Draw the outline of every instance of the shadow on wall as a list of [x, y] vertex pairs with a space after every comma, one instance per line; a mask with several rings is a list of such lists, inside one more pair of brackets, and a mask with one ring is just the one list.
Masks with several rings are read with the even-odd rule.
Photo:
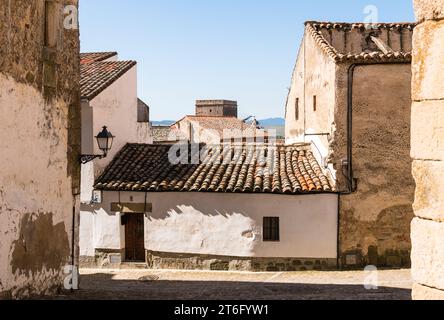
[[157, 276], [144, 277], [139, 280], [114, 280], [111, 274], [98, 274], [82, 275], [80, 287], [81, 289], [72, 294], [67, 293], [53, 299], [80, 300], [88, 300], [92, 299], [105, 300], [238, 300], [361, 300], [411, 300], [411, 289], [381, 287], [377, 290], [367, 290], [361, 285], [341, 285], [282, 283], [226, 281], [159, 281]]
[[192, 201], [188, 201], [195, 203], [179, 205], [173, 209], [169, 204], [161, 208], [155, 209], [153, 214], [147, 216], [147, 227], [146, 240], [154, 251], [208, 253], [223, 255], [233, 254], [235, 256], [249, 256], [255, 253], [258, 245], [258, 241], [261, 235], [261, 222], [257, 215], [248, 216], [247, 210], [231, 207], [229, 203], [223, 204], [213, 202], [210, 206]]
[[[290, 195], [256, 194], [196, 193], [164, 192], [162, 193], [147, 193], [146, 202], [152, 204], [153, 212], [145, 215], [145, 242], [147, 250], [159, 252], [188, 253], [238, 257], [290, 257], [313, 258], [337, 258], [337, 196], [333, 194], [305, 194], [300, 196]], [[135, 204], [143, 204], [146, 196], [142, 193], [128, 193], [124, 194], [110, 193], [104, 197], [104, 205], [94, 206], [96, 214], [111, 217], [110, 213], [101, 211], [114, 201], [131, 202]], [[262, 241], [263, 217], [280, 217], [279, 229], [280, 241]]]

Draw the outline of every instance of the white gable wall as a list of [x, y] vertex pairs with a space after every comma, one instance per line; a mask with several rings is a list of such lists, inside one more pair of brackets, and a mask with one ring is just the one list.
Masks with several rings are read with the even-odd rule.
[[[334, 116], [336, 101], [336, 65], [319, 47], [311, 36], [306, 34], [300, 48], [292, 79], [291, 88], [288, 96], [286, 110], [286, 144], [303, 143], [314, 143], [324, 157], [328, 157], [329, 145], [328, 137], [321, 134], [334, 134], [335, 126]], [[299, 120], [296, 119], [296, 109], [297, 99], [299, 99]], [[316, 112], [314, 109], [314, 98], [316, 95]]]
[[[88, 103], [84, 101], [82, 103], [82, 139], [83, 137], [82, 148], [84, 154], [102, 154], [97, 145], [96, 139], [94, 137], [101, 131], [103, 126], [107, 126], [109, 131], [115, 136], [113, 147], [106, 158], [101, 160], [97, 159], [92, 162], [82, 166], [82, 203], [90, 203], [94, 181], [120, 150], [124, 146], [128, 143], [152, 143], [152, 135], [151, 128], [149, 123], [139, 123], [137, 120], [137, 67], [134, 66], [116, 81]], [[84, 135], [90, 134], [89, 139]]]

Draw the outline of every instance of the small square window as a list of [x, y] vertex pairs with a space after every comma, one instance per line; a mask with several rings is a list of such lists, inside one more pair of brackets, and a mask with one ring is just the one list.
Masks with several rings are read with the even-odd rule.
[[278, 217], [264, 217], [263, 222], [263, 241], [268, 242], [279, 242], [280, 240], [280, 218]]

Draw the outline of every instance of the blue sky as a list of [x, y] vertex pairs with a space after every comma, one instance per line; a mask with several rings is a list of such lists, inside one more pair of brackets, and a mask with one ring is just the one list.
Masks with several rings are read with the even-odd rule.
[[313, 1], [273, 0], [82, 0], [80, 6], [81, 42], [82, 51], [118, 51], [120, 59], [138, 60], [138, 84], [139, 96], [151, 106], [151, 120], [177, 119], [186, 114], [193, 114], [195, 99], [230, 99], [239, 101], [240, 116], [254, 115], [261, 119], [271, 117], [282, 117], [291, 76], [306, 20], [341, 21], [353, 22], [365, 20], [364, 7], [374, 4], [378, 9], [380, 22], [414, 21], [412, 0], [319, 0]]

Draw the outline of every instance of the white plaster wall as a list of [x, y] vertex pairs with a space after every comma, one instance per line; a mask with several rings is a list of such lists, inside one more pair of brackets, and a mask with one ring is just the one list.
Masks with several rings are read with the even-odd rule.
[[120, 214], [118, 213], [110, 213], [103, 209], [99, 209], [94, 212], [93, 217], [93, 235], [94, 247], [100, 249], [121, 249], [122, 247], [121, 231]]
[[79, 236], [80, 256], [85, 256], [94, 257], [95, 253], [94, 228], [93, 230], [94, 222], [93, 213], [88, 211], [83, 211], [80, 215], [81, 226], [79, 232]]
[[90, 203], [92, 199], [93, 189], [95, 179], [94, 168], [94, 162], [91, 162], [86, 164], [82, 164], [81, 169], [81, 195], [80, 199], [82, 204], [86, 203], [86, 204]]
[[[45, 268], [32, 276], [14, 273], [11, 266], [13, 248], [13, 242], [20, 238], [21, 220], [25, 214], [52, 213], [53, 225], [63, 224], [67, 235], [71, 235], [72, 219], [72, 209], [75, 202], [71, 187], [71, 180], [67, 175], [68, 116], [65, 112], [69, 109], [64, 101], [55, 101], [48, 105], [44, 101], [40, 92], [29, 86], [16, 82], [0, 73], [0, 117], [1, 121], [0, 132], [0, 272], [0, 292], [17, 288], [31, 287], [35, 290], [44, 290], [53, 284], [60, 284], [63, 270], [49, 271]], [[69, 252], [67, 256], [59, 258], [69, 260]], [[68, 236], [70, 242], [72, 236]]]
[[[323, 157], [327, 157], [329, 152], [329, 144], [328, 137], [320, 135], [318, 136], [310, 134], [334, 134], [335, 126], [334, 116], [336, 99], [335, 97], [336, 89], [336, 65], [318, 46], [310, 35], [305, 35], [299, 51], [297, 60], [293, 74], [291, 86], [287, 101], [286, 114], [286, 143], [291, 144], [303, 142], [316, 144], [317, 148], [321, 151]], [[296, 120], [295, 113], [296, 98], [299, 98], [299, 120]], [[313, 103], [313, 96], [317, 96], [317, 110], [314, 112]]]
[[82, 126], [81, 135], [81, 146], [82, 154], [94, 154], [94, 146], [96, 142], [94, 136], [98, 133], [93, 131], [94, 127], [93, 110], [88, 100], [81, 100], [81, 122]]
[[[113, 147], [106, 159], [94, 161], [96, 165], [95, 172], [101, 171], [113, 158], [126, 143], [152, 143], [151, 133], [149, 129], [149, 124], [146, 123], [142, 124], [137, 122], [137, 67], [134, 66], [105, 90], [90, 102], [94, 115], [93, 131], [95, 135], [102, 130], [105, 124], [115, 137]], [[95, 144], [95, 153], [100, 154], [97, 144]]]
[[121, 215], [118, 213], [114, 213], [105, 210], [99, 206], [95, 206], [83, 204], [80, 216], [80, 256], [94, 257], [96, 248], [97, 249], [119, 250], [125, 247], [124, 230], [121, 224]]
[[101, 131], [105, 124], [115, 137], [112, 150], [108, 154], [107, 158], [101, 160], [97, 159], [86, 165], [82, 165], [81, 193], [82, 195], [81, 199], [82, 203], [90, 203], [94, 181], [108, 164], [112, 161], [115, 155], [120, 151], [122, 147], [128, 143], [152, 143], [152, 131], [149, 123], [141, 123], [137, 122], [137, 69], [135, 65], [134, 67], [117, 80], [100, 94], [88, 103], [82, 102], [82, 154], [101, 154], [94, 137]]
[[[301, 43], [292, 77], [289, 94], [288, 93], [286, 108], [286, 144], [292, 144], [305, 142], [304, 135], [305, 130], [304, 115], [305, 117], [304, 108], [305, 99], [304, 100], [305, 56], [305, 36]], [[296, 116], [296, 104], [297, 98], [299, 101], [299, 116], [297, 120]]]
[[[145, 244], [147, 250], [174, 253], [183, 253], [248, 257], [264, 257], [337, 258], [337, 195], [328, 194], [293, 196], [279, 195], [244, 194], [191, 193], [148, 193], [148, 202], [153, 204], [153, 213], [146, 216], [145, 223]], [[104, 192], [102, 205], [93, 207], [103, 213], [94, 217], [94, 224], [100, 224], [102, 227], [94, 227], [94, 239], [103, 239], [95, 242], [94, 247], [102, 249], [116, 249], [118, 243], [122, 244], [122, 229], [118, 220], [109, 212], [111, 202], [119, 202], [118, 192]], [[280, 216], [281, 242], [262, 242], [262, 220], [266, 216]], [[123, 202], [131, 202], [131, 196], [135, 203], [144, 203], [145, 193], [122, 192], [119, 198]], [[88, 240], [83, 238], [82, 243]], [[88, 253], [85, 249], [84, 254]]]

